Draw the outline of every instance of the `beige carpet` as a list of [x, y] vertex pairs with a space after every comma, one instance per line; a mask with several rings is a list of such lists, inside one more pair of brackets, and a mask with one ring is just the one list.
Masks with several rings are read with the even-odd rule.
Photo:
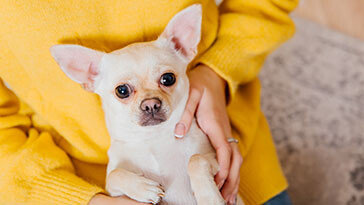
[[295, 205], [364, 205], [364, 66], [364, 43], [352, 38], [324, 28], [313, 23], [296, 18], [297, 28], [297, 33], [295, 37], [275, 52], [268, 60], [261, 73], [262, 87], [262, 107], [269, 121], [276, 143], [281, 162], [290, 184], [289, 192]]

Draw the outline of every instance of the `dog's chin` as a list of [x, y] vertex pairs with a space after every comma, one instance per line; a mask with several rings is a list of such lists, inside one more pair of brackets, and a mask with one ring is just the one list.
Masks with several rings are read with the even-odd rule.
[[158, 114], [156, 115], [145, 115], [141, 116], [139, 124], [142, 126], [153, 126], [158, 125], [162, 123], [167, 120], [166, 116], [163, 114], [158, 115]]

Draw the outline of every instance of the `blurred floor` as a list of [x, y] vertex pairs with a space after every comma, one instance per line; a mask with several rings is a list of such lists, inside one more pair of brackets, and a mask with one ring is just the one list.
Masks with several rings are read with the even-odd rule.
[[295, 205], [364, 205], [364, 58], [364, 42], [336, 32], [302, 19], [295, 18], [297, 25], [297, 32], [295, 37], [271, 55], [261, 73], [262, 87], [262, 107], [269, 121], [283, 167], [290, 184], [289, 192]]

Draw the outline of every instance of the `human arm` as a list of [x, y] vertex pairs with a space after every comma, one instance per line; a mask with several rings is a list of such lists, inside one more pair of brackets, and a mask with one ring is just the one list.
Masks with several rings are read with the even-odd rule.
[[[229, 144], [226, 139], [231, 137], [231, 130], [225, 107], [225, 96], [227, 96], [229, 102], [233, 100], [238, 89], [238, 86], [249, 82], [256, 78], [267, 54], [273, 50], [294, 34], [294, 24], [287, 14], [294, 9], [298, 1], [292, 0], [249, 0], [245, 1], [239, 0], [226, 0], [220, 7], [220, 26], [216, 40], [212, 46], [196, 60], [197, 67], [192, 70], [190, 74], [191, 87], [190, 88], [190, 96], [184, 113], [175, 131], [177, 135], [183, 135], [188, 131], [192, 119], [195, 115], [200, 126], [209, 137], [217, 152], [218, 161], [220, 166], [220, 170], [215, 179], [218, 185], [225, 182], [222, 191], [224, 198], [228, 201], [234, 201], [233, 196], [237, 193], [239, 182], [239, 171], [242, 159], [236, 144]], [[253, 141], [252, 137], [243, 135], [242, 142], [247, 150], [243, 150], [243, 155], [247, 153], [249, 148]], [[225, 85], [221, 83], [221, 79], [227, 82], [228, 89], [228, 93], [222, 92]], [[201, 80], [200, 76], [207, 76], [211, 80]], [[220, 80], [217, 76], [221, 76]]]
[[212, 46], [205, 52], [196, 59], [196, 64], [204, 64], [212, 69], [228, 83], [229, 89], [229, 97], [233, 98], [237, 90], [238, 86], [249, 82], [257, 77], [267, 55], [292, 36], [295, 30], [294, 23], [288, 14], [298, 5], [298, 0], [225, 0], [219, 8], [220, 15], [219, 20], [219, 28], [216, 39]]
[[24, 112], [17, 97], [7, 88], [0, 79], [0, 168], [1, 172], [0, 177], [0, 204], [87, 204], [91, 197], [98, 193], [103, 191], [100, 187], [90, 184], [77, 176], [70, 160], [66, 153], [55, 144], [50, 134], [46, 132], [38, 132], [36, 129], [32, 128], [31, 113]]
[[125, 196], [117, 197], [112, 197], [102, 194], [96, 194], [90, 201], [88, 205], [143, 205], [143, 204], [145, 205], [145, 203], [138, 202], [131, 199]]

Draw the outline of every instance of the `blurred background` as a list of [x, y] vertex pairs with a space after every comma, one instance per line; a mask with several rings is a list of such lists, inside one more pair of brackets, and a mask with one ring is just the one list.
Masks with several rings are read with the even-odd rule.
[[299, 7], [292, 15], [296, 23], [297, 29], [295, 37], [281, 47], [269, 57], [260, 75], [262, 83], [262, 108], [266, 115], [270, 124], [282, 165], [290, 184], [289, 192], [295, 205], [364, 205], [364, 75], [364, 0], [301, 0]]

